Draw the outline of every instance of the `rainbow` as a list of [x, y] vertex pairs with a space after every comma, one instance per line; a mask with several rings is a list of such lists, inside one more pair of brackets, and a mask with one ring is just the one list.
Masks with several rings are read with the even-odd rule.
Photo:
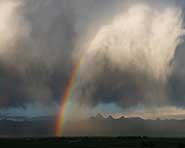
[[78, 76], [78, 72], [80, 71], [80, 68], [83, 62], [83, 57], [82, 57], [77, 64], [75, 64], [71, 73], [70, 79], [68, 81], [65, 89], [64, 94], [61, 98], [61, 101], [58, 115], [57, 116], [56, 125], [55, 132], [55, 136], [57, 137], [61, 137], [62, 135], [64, 123], [65, 114], [67, 106], [68, 101], [72, 93], [74, 86], [76, 80]]

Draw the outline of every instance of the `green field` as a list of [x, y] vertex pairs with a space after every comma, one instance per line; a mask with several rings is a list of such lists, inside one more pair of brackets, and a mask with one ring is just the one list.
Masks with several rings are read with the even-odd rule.
[[53, 147], [74, 148], [185, 148], [185, 138], [157, 138], [137, 137], [118, 137], [114, 138], [108, 137], [87, 137], [69, 138], [65, 137], [67, 138], [30, 138], [10, 139], [1, 139], [0, 142], [0, 146], [17, 146], [15, 147], [22, 146], [29, 147], [38, 146], [48, 147], [47, 146]]

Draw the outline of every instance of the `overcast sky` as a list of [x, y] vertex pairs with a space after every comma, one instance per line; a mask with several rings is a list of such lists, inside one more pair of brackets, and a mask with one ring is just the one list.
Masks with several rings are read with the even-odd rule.
[[183, 0], [86, 0], [0, 0], [0, 7], [0, 105], [2, 114], [33, 116], [44, 115], [55, 115], [58, 111], [60, 102], [74, 66], [83, 56], [84, 60], [78, 71], [77, 77], [74, 84], [74, 88], [69, 99], [68, 112], [69, 118], [75, 113], [76, 118], [84, 117], [98, 113], [131, 116], [140, 116], [146, 118], [154, 118], [161, 115], [171, 117], [170, 112], [174, 115], [184, 114], [185, 100], [185, 63], [184, 58], [185, 54], [184, 41], [184, 10], [185, 4]]

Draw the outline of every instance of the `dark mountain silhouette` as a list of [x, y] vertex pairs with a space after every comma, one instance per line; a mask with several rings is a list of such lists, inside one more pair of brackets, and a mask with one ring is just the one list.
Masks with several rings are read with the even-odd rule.
[[[65, 136], [135, 136], [148, 136], [153, 137], [151, 136], [158, 137], [184, 137], [185, 135], [185, 120], [177, 120], [173, 119], [169, 120], [146, 120], [139, 118], [128, 118], [122, 117], [118, 119], [114, 119], [112, 116], [104, 117], [100, 113], [96, 116], [84, 120], [78, 121], [69, 121], [65, 123], [63, 134]], [[49, 137], [54, 136], [56, 118], [48, 116], [28, 118], [22, 117], [18, 117], [4, 116], [0, 118], [0, 137]]]
[[121, 117], [118, 119], [114, 119], [111, 115], [106, 118], [105, 118], [100, 114], [99, 113], [96, 117], [92, 117], [92, 118], [81, 121], [75, 122], [68, 122], [65, 127], [64, 132], [66, 136], [144, 136], [165, 137], [184, 137], [185, 135], [185, 130], [181, 130], [185, 128], [185, 120], [177, 120], [173, 119], [169, 120], [159, 120], [161, 119], [153, 120], [145, 120], [140, 118], [134, 117], [136, 118], [129, 118]]

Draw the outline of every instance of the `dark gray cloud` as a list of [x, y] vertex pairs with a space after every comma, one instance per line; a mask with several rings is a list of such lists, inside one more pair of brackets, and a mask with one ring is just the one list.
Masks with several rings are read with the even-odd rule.
[[[184, 104], [184, 92], [183, 88], [185, 79], [183, 75], [184, 52], [183, 47], [178, 50], [174, 59], [173, 52], [178, 44], [179, 27], [178, 24], [178, 12], [176, 9], [181, 1], [170, 0], [156, 1], [139, 1], [117, 0], [115, 1], [109, 0], [23, 0], [19, 1], [8, 0], [0, 2], [0, 7], [4, 8], [1, 13], [0, 18], [5, 25], [5, 29], [0, 27], [0, 33], [7, 34], [7, 36], [0, 35], [4, 43], [0, 46], [0, 107], [19, 107], [29, 103], [39, 102], [47, 105], [52, 102], [58, 101], [64, 92], [66, 84], [70, 76], [74, 64], [78, 61], [80, 52], [85, 53], [87, 59], [91, 59], [91, 50], [101, 50], [95, 53], [95, 57], [83, 66], [86, 71], [81, 72], [77, 81], [75, 92], [76, 98], [80, 98], [80, 103], [92, 106], [102, 103], [115, 103], [122, 107], [128, 107], [140, 104], [159, 104], [172, 102], [176, 104]], [[128, 37], [128, 45], [126, 41], [127, 31], [125, 37], [108, 33], [106, 34], [112, 36], [107, 45], [106, 38], [102, 41], [102, 45], [98, 43], [98, 47], [94, 47], [92, 40], [97, 37], [101, 30], [106, 25], [110, 25], [117, 15], [130, 15], [135, 16], [135, 12], [140, 12], [136, 18], [128, 19], [124, 16], [123, 18], [126, 23], [132, 25], [129, 30], [133, 28], [140, 30], [139, 32], [130, 32], [134, 35]], [[161, 42], [169, 33], [158, 36], [158, 33], [162, 32], [165, 26], [174, 26], [177, 30], [172, 30], [169, 39]], [[120, 49], [126, 45], [138, 51], [126, 56], [126, 50], [123, 48], [124, 52]], [[137, 21], [137, 17], [140, 22], [143, 17], [146, 24], [138, 28], [134, 26], [133, 20]], [[147, 48], [157, 49], [156, 55], [147, 57], [148, 52]], [[167, 20], [165, 25], [156, 24], [163, 18]], [[155, 9], [163, 14], [155, 19]], [[173, 58], [174, 68], [172, 76], [170, 63]], [[120, 47], [117, 52], [112, 44], [117, 43]], [[157, 39], [153, 43], [152, 32]], [[165, 51], [169, 48], [173, 50], [170, 52]], [[139, 26], [141, 22], [134, 23]], [[152, 39], [145, 41], [148, 37]], [[164, 54], [161, 49], [165, 49]], [[114, 43], [111, 39], [116, 40]], [[145, 51], [141, 50], [146, 47]], [[163, 55], [169, 54], [168, 57]], [[168, 44], [165, 42], [172, 42]]]
[[164, 91], [165, 87], [162, 82], [156, 80], [152, 78], [145, 73], [143, 72], [139, 72], [132, 67], [127, 69], [123, 71], [115, 67], [111, 67], [113, 66], [107, 62], [103, 61], [106, 63], [102, 63], [101, 72], [94, 77], [93, 80], [82, 82], [77, 85], [77, 91], [79, 96], [78, 100], [80, 100], [82, 104], [84, 103], [89, 104], [93, 106], [95, 106], [100, 103], [114, 103], [119, 106], [125, 108], [126, 108], [143, 104], [154, 105], [164, 105], [164, 103], [168, 103], [164, 100], [164, 95], [166, 95]]
[[[0, 6], [2, 7], [2, 14], [0, 17], [3, 25], [8, 26], [5, 28], [0, 28], [5, 35], [1, 35], [4, 42], [4, 44], [0, 45], [1, 55], [1, 81], [0, 85], [2, 91], [0, 92], [1, 100], [0, 106], [5, 107], [24, 106], [25, 104], [35, 102], [48, 103], [59, 99], [62, 94], [70, 75], [72, 68], [72, 52], [73, 52], [78, 40], [84, 36], [92, 22], [97, 23], [96, 18], [97, 18], [104, 15], [99, 12], [105, 13], [105, 9], [108, 7], [102, 8], [104, 2], [93, 1], [93, 0], [88, 1], [80, 0], [76, 1], [70, 0], [32, 0], [28, 1], [24, 0], [19, 1], [10, 0], [0, 2]], [[108, 5], [113, 6], [111, 0], [105, 4]], [[7, 33], [13, 36], [6, 36]]]
[[174, 66], [173, 72], [169, 80], [169, 86], [170, 100], [171, 100], [173, 104], [183, 107], [184, 107], [185, 101], [185, 60], [184, 62], [185, 49], [184, 51], [185, 44], [183, 43], [177, 48], [176, 53], [172, 62]]
[[[69, 6], [67, 4], [65, 8], [64, 4], [68, 2], [62, 1], [41, 1], [22, 1], [21, 5], [18, 5], [18, 1], [14, 1], [2, 2], [2, 7], [6, 7], [12, 11], [10, 15], [13, 15], [13, 11], [17, 12], [15, 15], [15, 21], [23, 22], [22, 26], [18, 26], [18, 28], [26, 28], [26, 34], [28, 31], [28, 35], [21, 37], [16, 35], [20, 33], [16, 33], [10, 41], [16, 40], [12, 47], [5, 45], [6, 51], [9, 50], [9, 52], [2, 53], [1, 68], [1, 95], [1, 106], [5, 107], [8, 106], [22, 106], [27, 103], [38, 102], [47, 103], [53, 100], [58, 98], [61, 94], [61, 90], [64, 89], [66, 83], [71, 69], [71, 61], [70, 54], [74, 47], [74, 41], [75, 35], [72, 16], [67, 11]], [[4, 14], [4, 17], [10, 17], [7, 19], [12, 19], [11, 17]], [[14, 7], [10, 5], [17, 5], [19, 6]], [[18, 19], [19, 16], [21, 16], [20, 21]], [[67, 10], [63, 10], [62, 6], [63, 7]]]

